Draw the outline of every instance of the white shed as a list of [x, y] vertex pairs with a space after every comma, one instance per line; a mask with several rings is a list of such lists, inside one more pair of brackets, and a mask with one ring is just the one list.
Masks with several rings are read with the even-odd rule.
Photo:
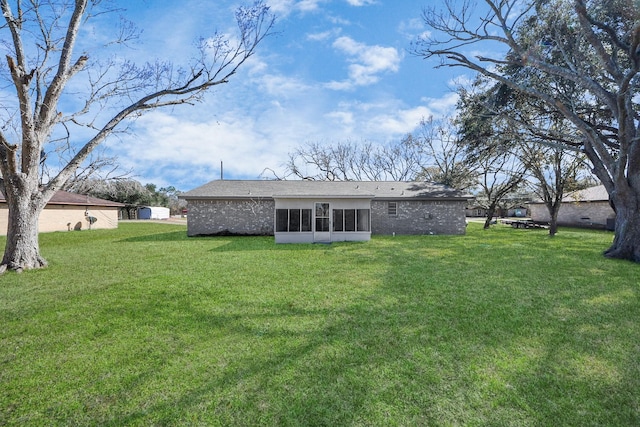
[[152, 219], [156, 220], [159, 219], [161, 220], [170, 218], [170, 212], [169, 208], [163, 207], [152, 207], [147, 206], [138, 208], [138, 219]]

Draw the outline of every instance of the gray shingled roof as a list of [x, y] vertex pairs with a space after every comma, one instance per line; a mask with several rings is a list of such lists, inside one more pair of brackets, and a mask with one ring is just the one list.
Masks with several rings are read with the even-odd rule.
[[468, 199], [474, 197], [469, 194], [437, 184], [421, 182], [377, 181], [320, 181], [284, 180], [280, 181], [272, 180], [215, 180], [183, 194], [179, 197], [187, 200], [204, 199], [261, 198], [287, 198], [310, 197], [346, 198], [397, 199], [419, 199], [423, 200], [436, 199]]
[[[571, 192], [567, 194], [563, 197], [562, 202], [566, 203], [585, 202], [609, 202], [609, 196], [603, 184], [597, 186], [591, 187], [581, 190]], [[545, 203], [540, 199], [536, 199], [528, 203], [535, 204], [540, 204]]]
[[[97, 198], [86, 195], [68, 192], [60, 190], [61, 191], [56, 192], [49, 202], [46, 204], [51, 205], [72, 205], [91, 206], [114, 207], [124, 207], [124, 204], [112, 201]], [[0, 190], [0, 203], [5, 203], [6, 201], [4, 195]]]
[[603, 185], [599, 185], [581, 190], [572, 192], [568, 194], [563, 197], [563, 202], [584, 202], [605, 201], [609, 202], [609, 197], [608, 193]]

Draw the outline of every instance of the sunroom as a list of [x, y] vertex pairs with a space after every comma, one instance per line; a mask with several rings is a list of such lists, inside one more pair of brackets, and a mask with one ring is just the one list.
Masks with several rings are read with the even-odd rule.
[[276, 243], [326, 243], [340, 241], [369, 241], [371, 236], [371, 200], [374, 195], [367, 195], [344, 197], [329, 196], [309, 198], [304, 198], [288, 196], [274, 196], [275, 204], [274, 233]]

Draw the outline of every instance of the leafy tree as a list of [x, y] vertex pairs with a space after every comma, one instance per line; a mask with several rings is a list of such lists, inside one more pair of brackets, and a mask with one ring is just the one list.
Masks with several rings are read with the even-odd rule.
[[537, 99], [514, 92], [502, 84], [492, 84], [487, 79], [477, 78], [473, 86], [476, 92], [460, 90], [459, 119], [463, 140], [467, 145], [467, 150], [472, 152], [484, 150], [489, 144], [500, 144], [515, 154], [526, 168], [533, 192], [543, 201], [550, 214], [549, 233], [553, 237], [557, 232], [557, 218], [564, 194], [569, 191], [580, 189], [581, 185], [588, 182], [582, 178], [586, 169], [585, 156], [579, 152], [565, 151], [557, 147], [569, 136], [569, 131], [562, 129], [569, 125], [566, 120], [556, 113], [548, 111]]
[[569, 192], [585, 188], [594, 184], [586, 172], [585, 159], [582, 154], [563, 150], [538, 142], [534, 139], [522, 144], [521, 158], [533, 179], [533, 192], [545, 205], [549, 213], [549, 235], [554, 236], [558, 230], [558, 215], [564, 196]]
[[[259, 43], [270, 33], [273, 23], [268, 7], [259, 0], [249, 7], [240, 7], [235, 14], [239, 32], [237, 36], [218, 34], [200, 40], [191, 63], [179, 67], [163, 60], [139, 65], [129, 61], [117, 61], [101, 55], [116, 46], [122, 46], [137, 36], [137, 31], [123, 18], [121, 28], [113, 28], [115, 38], [106, 45], [92, 50], [96, 57], [76, 52], [81, 27], [111, 12], [108, 2], [97, 0], [0, 0], [4, 23], [0, 28], [0, 39], [6, 51], [6, 66], [0, 70], [3, 86], [12, 86], [16, 92], [15, 100], [5, 99], [0, 110], [0, 170], [2, 177], [0, 185], [8, 204], [8, 228], [6, 245], [0, 271], [44, 267], [46, 263], [39, 250], [37, 222], [40, 213], [55, 192], [59, 190], [107, 137], [123, 126], [128, 119], [161, 107], [192, 103], [200, 99], [207, 90], [227, 82], [255, 51]], [[73, 145], [70, 159], [56, 168], [56, 173], [46, 182], [41, 182], [41, 162], [54, 160], [42, 153], [55, 154], [55, 143]], [[71, 133], [87, 136], [84, 142], [75, 145]]]
[[179, 195], [182, 194], [182, 191], [178, 190], [174, 186], [162, 187], [157, 191], [164, 194], [168, 202], [165, 206], [170, 208], [171, 215], [176, 215], [181, 214], [183, 208], [186, 208], [187, 203], [184, 199], [179, 199]]
[[151, 183], [147, 183], [145, 186], [146, 190], [149, 192], [150, 196], [149, 200], [147, 204], [150, 206], [156, 206], [169, 207], [169, 199], [167, 195], [162, 190], [157, 190], [157, 186]]
[[81, 194], [85, 194], [102, 199], [109, 200], [125, 204], [124, 210], [128, 219], [132, 219], [136, 218], [138, 207], [152, 205], [154, 195], [149, 188], [149, 183], [145, 187], [137, 181], [132, 179], [119, 179], [113, 180], [92, 179], [82, 181], [76, 184], [71, 190]]
[[[444, 0], [444, 9], [426, 8], [423, 14], [424, 21], [433, 31], [433, 37], [425, 38], [415, 45], [415, 52], [423, 57], [440, 57], [443, 66], [463, 67], [477, 72], [519, 93], [535, 98], [565, 119], [580, 138], [569, 136], [557, 144], [563, 151], [582, 151], [592, 164], [594, 173], [605, 186], [616, 214], [615, 238], [605, 256], [640, 261], [640, 141], [639, 121], [637, 100], [640, 62], [640, 6], [629, 0], [484, 0], [482, 9], [473, 10], [471, 1]], [[565, 97], [560, 89], [570, 84], [583, 93], [581, 101], [576, 103], [573, 97]], [[538, 83], [540, 78], [550, 83], [545, 86]]]
[[524, 182], [527, 170], [525, 165], [515, 155], [498, 145], [489, 146], [479, 154], [468, 155], [467, 163], [475, 169], [478, 178], [477, 182], [478, 192], [475, 202], [486, 210], [486, 217], [483, 229], [488, 229], [501, 204], [505, 203], [509, 196], [516, 192]]

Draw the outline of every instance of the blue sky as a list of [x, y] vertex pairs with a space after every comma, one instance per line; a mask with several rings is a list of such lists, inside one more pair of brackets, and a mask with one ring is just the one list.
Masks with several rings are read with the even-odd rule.
[[[224, 179], [258, 179], [266, 167], [281, 173], [288, 154], [306, 142], [324, 143], [369, 141], [379, 143], [394, 141], [415, 130], [422, 118], [447, 115], [452, 109], [456, 99], [452, 90], [456, 82], [465, 77], [463, 69], [434, 69], [435, 63], [409, 54], [410, 42], [426, 30], [420, 18], [423, 8], [431, 1], [367, 0], [270, 0], [269, 4], [277, 17], [274, 35], [266, 39], [251, 59], [229, 83], [218, 87], [206, 96], [203, 103], [147, 113], [132, 125], [132, 133], [108, 140], [105, 145], [110, 154], [117, 155], [123, 168], [133, 168], [136, 180], [187, 191], [220, 176], [220, 161], [224, 162]], [[179, 7], [174, 0], [140, 0], [132, 6], [127, 1], [121, 0], [129, 16], [143, 31], [141, 41], [128, 54], [139, 60], [161, 58], [178, 62], [187, 60], [196, 37], [211, 35], [215, 29], [232, 34], [234, 22], [233, 13], [240, 1], [182, 0]]]

